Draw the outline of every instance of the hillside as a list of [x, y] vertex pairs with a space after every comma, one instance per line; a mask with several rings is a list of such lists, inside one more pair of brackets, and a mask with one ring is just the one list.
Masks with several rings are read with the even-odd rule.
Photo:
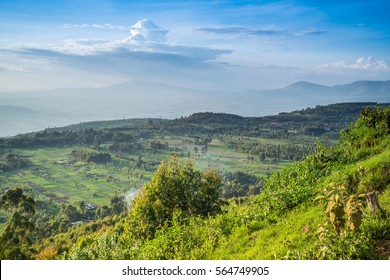
[[[148, 197], [148, 189], [158, 187], [163, 191], [163, 187], [176, 188], [168, 180], [160, 185], [155, 185], [159, 177], [173, 169], [179, 169], [174, 160], [168, 163], [168, 170], [160, 169], [154, 176], [150, 184], [144, 186], [145, 191], [138, 195], [133, 203], [133, 209], [125, 219], [123, 226], [104, 234], [97, 234], [84, 237], [71, 250], [67, 258], [83, 259], [98, 258], [164, 259], [390, 259], [389, 221], [390, 207], [390, 135], [390, 107], [383, 110], [365, 110], [357, 122], [343, 132], [341, 143], [333, 148], [318, 147], [316, 152], [303, 161], [286, 168], [268, 178], [262, 191], [259, 195], [242, 200], [229, 200], [227, 205], [223, 206], [219, 214], [210, 213], [208, 217], [194, 216], [185, 213], [186, 206], [180, 206], [160, 224], [151, 224], [154, 209], [152, 197]], [[150, 225], [152, 232], [145, 239], [139, 224], [140, 216], [136, 214], [140, 206], [152, 210], [143, 222]], [[372, 195], [374, 191], [378, 195], [379, 204], [367, 204], [367, 194]]]
[[[261, 118], [248, 118], [228, 114], [200, 113], [174, 120], [147, 119], [125, 120], [120, 123], [99, 122], [0, 139], [0, 185], [1, 189], [0, 234], [1, 259], [56, 259], [60, 258], [83, 259], [334, 259], [387, 259], [389, 255], [388, 241], [390, 201], [389, 122], [390, 106], [357, 103], [323, 106]], [[365, 196], [372, 191], [376, 192], [381, 210], [369, 211]], [[335, 129], [344, 124], [341, 139], [336, 145], [330, 145]], [[358, 120], [346, 128], [359, 110], [363, 110]], [[317, 134], [318, 130], [325, 122], [329, 129]]]
[[213, 126], [218, 127], [218, 125], [229, 128], [229, 132], [244, 126], [247, 128], [242, 133], [248, 133], [250, 125], [253, 130], [264, 128], [277, 128], [302, 129], [303, 127], [314, 126], [324, 129], [328, 128], [337, 133], [339, 130], [344, 128], [357, 119], [361, 111], [366, 108], [372, 108], [377, 107], [382, 108], [390, 105], [390, 103], [362, 102], [356, 103], [341, 103], [312, 107], [290, 112], [282, 112], [276, 115], [272, 115], [260, 117], [245, 117], [233, 114], [206, 112], [194, 113], [187, 117], [183, 117], [172, 120], [166, 119], [153, 119], [149, 118], [141, 119], [132, 119], [88, 122], [62, 127], [56, 127], [45, 130], [49, 132], [54, 131], [62, 132], [68, 130], [75, 131], [89, 129], [108, 129], [113, 128], [142, 126], [147, 124], [149, 120], [153, 123], [169, 127], [181, 126], [182, 125], [186, 126], [190, 125], [194, 127], [198, 125], [204, 129], [206, 125], [212, 130]]

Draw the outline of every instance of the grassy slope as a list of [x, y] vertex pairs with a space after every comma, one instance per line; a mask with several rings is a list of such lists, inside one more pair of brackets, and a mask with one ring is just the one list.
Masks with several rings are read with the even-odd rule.
[[252, 231], [247, 226], [243, 226], [235, 228], [231, 235], [225, 238], [209, 256], [212, 259], [278, 259], [283, 258], [288, 255], [291, 251], [296, 251], [304, 248], [310, 244], [314, 244], [317, 240], [315, 232], [318, 224], [322, 219], [323, 207], [307, 206], [302, 206], [292, 211], [287, 215], [279, 220], [276, 224], [267, 224], [263, 229]]
[[[351, 239], [342, 239], [337, 236], [331, 235], [334, 240], [341, 240], [336, 255], [330, 254], [323, 256], [320, 248], [323, 246], [316, 233], [319, 224], [329, 219], [324, 214], [325, 205], [314, 203], [313, 196], [287, 211], [270, 210], [265, 214], [261, 213], [268, 207], [263, 199], [270, 196], [262, 195], [241, 201], [232, 199], [222, 214], [203, 220], [196, 218], [185, 221], [173, 222], [172, 226], [163, 226], [154, 239], [138, 244], [135, 251], [126, 240], [126, 232], [121, 235], [123, 243], [111, 242], [116, 239], [110, 235], [93, 235], [81, 240], [82, 247], [74, 246], [69, 257], [79, 259], [90, 258], [177, 259], [304, 259], [333, 258], [350, 259], [359, 258], [388, 259], [390, 255], [390, 221], [385, 218], [373, 217], [366, 208], [361, 232]], [[320, 194], [320, 190], [332, 182], [345, 185], [348, 180], [348, 176], [353, 173], [361, 166], [366, 167], [368, 180], [360, 177], [354, 191], [369, 191], [362, 186], [372, 182], [370, 170], [375, 171], [379, 166], [382, 171], [390, 164], [389, 143], [390, 137], [388, 136], [381, 144], [371, 148], [372, 154], [368, 155], [362, 160], [345, 165], [335, 167], [327, 176], [318, 179], [312, 194]], [[388, 216], [390, 212], [390, 187], [388, 183], [377, 193], [383, 212]], [[362, 251], [366, 246], [368, 251]]]
[[[363, 128], [361, 132], [362, 139], [355, 139], [355, 145], [359, 147], [353, 152], [357, 156], [361, 155], [362, 159], [354, 160], [349, 164], [341, 165], [332, 167], [332, 171], [326, 177], [318, 179], [316, 187], [318, 193], [331, 183], [345, 186], [350, 190], [350, 194], [356, 193], [358, 194], [373, 191], [377, 192], [380, 205], [383, 211], [381, 217], [374, 215], [365, 207], [361, 229], [353, 241], [357, 243], [349, 246], [347, 242], [342, 243], [345, 248], [339, 248], [346, 251], [345, 255], [354, 254], [353, 250], [360, 251], [359, 246], [364, 247], [358, 242], [366, 242], [368, 252], [358, 255], [358, 258], [379, 258], [390, 259], [390, 222], [388, 218], [390, 213], [390, 138], [388, 131], [380, 136], [373, 136], [369, 140], [376, 144], [369, 147], [362, 145], [360, 141], [364, 143], [369, 137], [370, 133], [374, 134], [381, 129], [378, 123], [373, 130]], [[319, 223], [330, 219], [326, 217], [324, 204], [316, 205], [313, 200], [308, 200], [296, 208], [279, 217], [276, 223], [266, 223], [260, 230], [251, 230], [249, 226], [242, 225], [235, 228], [230, 235], [224, 236], [216, 248], [208, 257], [214, 259], [270, 259], [319, 257], [319, 252], [312, 252], [320, 246], [316, 233]], [[351, 143], [346, 142], [341, 148], [346, 150]], [[337, 255], [331, 257], [342, 258], [344, 252]], [[382, 124], [389, 126], [388, 117]], [[365, 170], [363, 175], [358, 173], [362, 168]], [[390, 108], [386, 108], [389, 115]], [[368, 240], [362, 240], [365, 236]]]

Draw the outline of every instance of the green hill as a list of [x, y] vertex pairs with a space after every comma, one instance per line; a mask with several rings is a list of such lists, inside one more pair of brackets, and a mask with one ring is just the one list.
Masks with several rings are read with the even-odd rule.
[[[44, 131], [34, 134], [0, 139], [1, 228], [0, 241], [0, 259], [390, 259], [390, 135], [390, 107], [380, 108], [374, 104], [336, 104], [259, 119], [220, 114], [202, 113], [178, 120], [138, 120], [131, 124], [96, 130], [90, 127], [79, 130]], [[329, 125], [334, 129], [357, 114], [358, 108], [371, 107], [362, 111], [358, 120], [340, 132], [340, 140], [336, 145], [312, 144], [316, 137], [304, 134], [307, 128]], [[297, 157], [299, 150], [304, 160], [292, 163], [290, 158]], [[94, 156], [103, 156], [104, 162], [88, 160]], [[291, 131], [287, 124], [296, 125], [297, 131]], [[319, 139], [326, 140], [329, 134], [328, 130]], [[230, 164], [230, 171], [222, 170]]]
[[[342, 132], [341, 144], [330, 148], [319, 146], [316, 152], [304, 160], [270, 176], [260, 194], [246, 199], [233, 199], [228, 201], [216, 212], [210, 212], [208, 216], [191, 215], [182, 204], [161, 204], [162, 197], [155, 193], [152, 199], [142, 191], [133, 204], [136, 210], [141, 204], [145, 218], [141, 222], [130, 212], [121, 226], [102, 234], [93, 234], [81, 238], [66, 257], [77, 259], [263, 259], [390, 259], [390, 216], [390, 107], [385, 109], [364, 110], [357, 122]], [[183, 170], [177, 165], [172, 170], [168, 169], [162, 173], [158, 171], [146, 189], [157, 187], [174, 192], [178, 181], [170, 181], [169, 177], [172, 172], [183, 172], [182, 183], [186, 184], [193, 171]], [[372, 211], [367, 205], [367, 193], [373, 194], [375, 192], [379, 200], [378, 209]], [[172, 211], [169, 216], [161, 216], [160, 208]], [[141, 233], [152, 228], [152, 232], [146, 236]], [[162, 175], [165, 180], [159, 182]]]

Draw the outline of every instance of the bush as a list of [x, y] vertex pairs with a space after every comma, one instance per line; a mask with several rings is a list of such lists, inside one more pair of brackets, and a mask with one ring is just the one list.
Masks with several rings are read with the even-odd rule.
[[71, 157], [75, 159], [75, 160], [88, 162], [101, 163], [106, 163], [110, 161], [111, 161], [111, 155], [107, 153], [104, 153], [87, 150], [79, 149], [81, 150], [73, 150], [71, 153]]
[[194, 216], [199, 216], [204, 217], [218, 213], [222, 202], [220, 198], [221, 179], [216, 171], [209, 170], [203, 173], [194, 169], [191, 161], [181, 165], [177, 158], [173, 157], [167, 162], [162, 162], [153, 177], [150, 183], [145, 185], [138, 193], [132, 202], [130, 223], [131, 231], [137, 236], [141, 238], [153, 238], [156, 229], [171, 221], [175, 212], [180, 211], [185, 217]]

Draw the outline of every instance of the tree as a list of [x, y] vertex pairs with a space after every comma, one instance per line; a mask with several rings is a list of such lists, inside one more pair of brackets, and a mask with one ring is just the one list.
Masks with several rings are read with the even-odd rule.
[[69, 204], [63, 209], [63, 213], [67, 219], [68, 218], [71, 221], [78, 221], [81, 217], [80, 213], [77, 210], [77, 208]]
[[265, 153], [263, 152], [261, 152], [260, 155], [260, 159], [263, 163], [265, 161], [266, 157]]
[[97, 149], [101, 148], [100, 147], [100, 140], [98, 135], [97, 134], [94, 138], [94, 147]]
[[35, 202], [33, 198], [23, 194], [23, 190], [19, 188], [9, 189], [5, 194], [1, 196], [1, 200], [0, 209], [3, 209], [8, 212], [10, 217], [3, 232], [0, 236], [0, 241], [1, 245], [0, 252], [0, 259], [28, 259], [32, 252], [31, 247], [32, 242], [31, 235], [35, 227], [31, 219], [35, 212]]
[[205, 216], [212, 215], [220, 211], [221, 202], [220, 197], [221, 179], [216, 171], [209, 170], [205, 172], [194, 170], [192, 162], [187, 162], [182, 165], [176, 157], [172, 157], [168, 162], [162, 162], [153, 177], [150, 183], [145, 185], [138, 193], [132, 203], [131, 210], [131, 227], [139, 238], [152, 238], [155, 232], [158, 227], [170, 222], [175, 212], [181, 212], [184, 217], [193, 215], [206, 217]]
[[126, 207], [125, 201], [123, 196], [113, 196], [111, 199], [110, 203], [111, 205], [111, 213], [114, 215], [118, 215], [124, 211], [125, 211]]
[[82, 217], [83, 216], [84, 216], [86, 209], [85, 207], [86, 205], [85, 201], [81, 200], [83, 201], [79, 201], [78, 204], [78, 209], [80, 210], [78, 210]]

